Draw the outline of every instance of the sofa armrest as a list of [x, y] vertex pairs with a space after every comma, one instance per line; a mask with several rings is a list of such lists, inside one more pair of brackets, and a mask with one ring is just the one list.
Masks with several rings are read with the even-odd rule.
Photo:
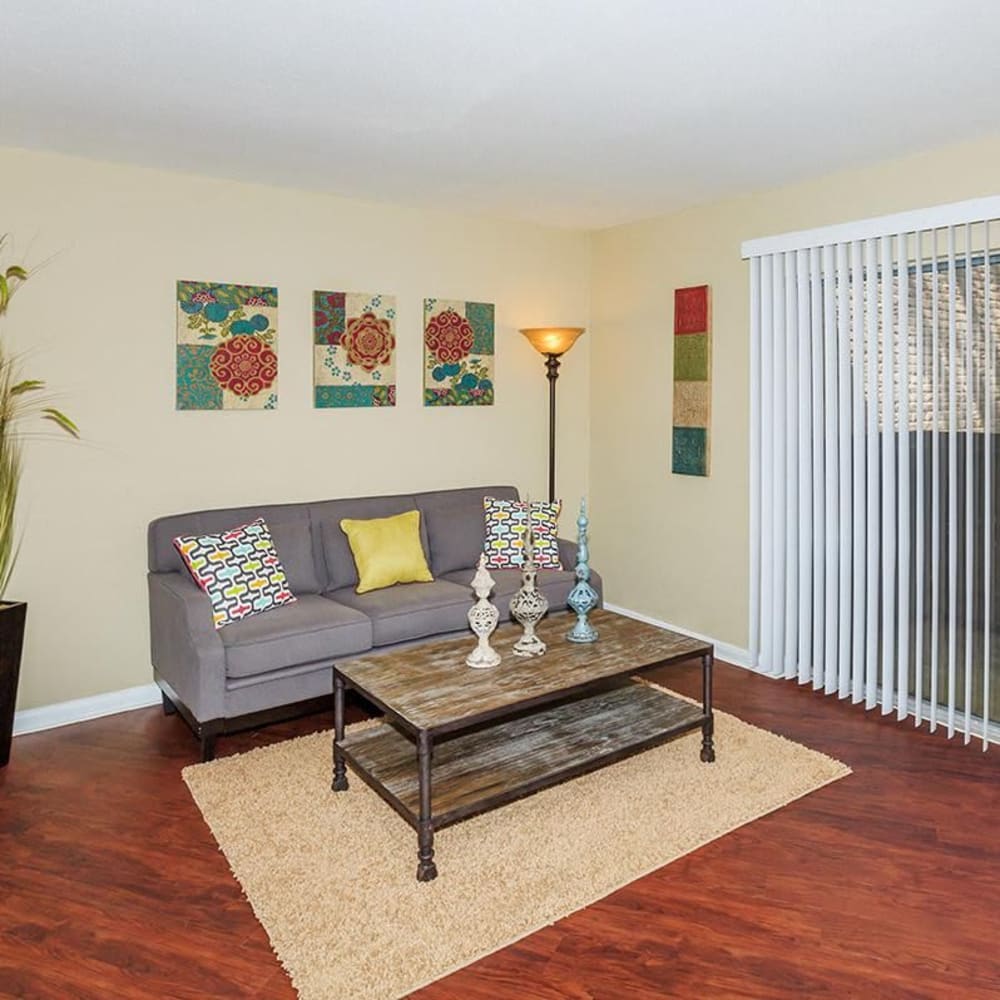
[[155, 672], [165, 680], [198, 721], [206, 721], [223, 717], [226, 673], [225, 649], [212, 620], [211, 604], [207, 596], [189, 576], [176, 572], [148, 573], [151, 659]]

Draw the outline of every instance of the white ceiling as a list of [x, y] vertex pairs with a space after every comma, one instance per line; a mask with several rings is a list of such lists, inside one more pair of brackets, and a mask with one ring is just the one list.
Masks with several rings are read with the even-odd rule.
[[353, 197], [503, 215], [574, 227], [599, 227], [671, 211], [678, 207], [999, 131], [1000, 2], [990, 0], [417, 0], [4, 0], [0, 16], [0, 143], [333, 192]]

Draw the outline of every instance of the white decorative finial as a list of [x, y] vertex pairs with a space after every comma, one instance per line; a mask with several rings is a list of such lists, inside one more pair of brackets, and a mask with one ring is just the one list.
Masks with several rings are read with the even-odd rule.
[[467, 665], [474, 668], [485, 668], [497, 666], [501, 660], [500, 654], [489, 645], [489, 637], [496, 627], [499, 620], [499, 610], [487, 599], [496, 584], [486, 567], [486, 554], [481, 552], [476, 573], [471, 582], [477, 601], [467, 614], [470, 626], [478, 639], [477, 647], [469, 655], [466, 660]]
[[476, 573], [472, 581], [472, 586], [477, 598], [488, 598], [495, 584], [495, 583], [485, 564], [485, 553], [481, 553]]
[[525, 548], [522, 566], [522, 585], [511, 601], [510, 606], [511, 616], [523, 626], [523, 635], [518, 639], [513, 648], [515, 655], [529, 657], [543, 654], [546, 650], [546, 644], [535, 634], [535, 626], [548, 610], [548, 601], [544, 594], [536, 588], [537, 570], [534, 563], [533, 552], [534, 543], [533, 530], [529, 522], [527, 543]]

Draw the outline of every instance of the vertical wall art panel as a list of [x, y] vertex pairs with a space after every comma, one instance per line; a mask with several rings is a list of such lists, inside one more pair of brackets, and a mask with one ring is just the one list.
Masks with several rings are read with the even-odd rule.
[[709, 429], [711, 400], [711, 358], [709, 286], [704, 285], [675, 289], [674, 327], [674, 377], [672, 471], [677, 474], [704, 476], [709, 475], [710, 459]]
[[395, 320], [396, 316], [395, 296], [380, 294], [315, 291], [313, 296], [314, 314], [314, 407], [319, 408], [394, 406], [396, 402]]
[[493, 405], [494, 399], [494, 304], [428, 298], [424, 302], [424, 405], [429, 406], [470, 405]]
[[277, 288], [269, 287], [187, 281], [177, 281], [177, 302], [176, 409], [184, 410], [274, 409], [277, 404]]

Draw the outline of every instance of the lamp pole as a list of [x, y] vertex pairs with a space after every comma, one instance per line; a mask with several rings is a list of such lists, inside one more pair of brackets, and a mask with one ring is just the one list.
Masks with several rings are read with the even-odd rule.
[[549, 460], [548, 471], [549, 503], [555, 502], [556, 388], [556, 381], [559, 375], [560, 359], [572, 346], [585, 329], [578, 327], [521, 328], [521, 333], [525, 336], [536, 350], [545, 357], [546, 374], [549, 384]]
[[548, 353], [546, 357], [546, 373], [549, 384], [549, 468], [548, 472], [549, 502], [555, 502], [555, 467], [556, 425], [556, 382], [558, 378], [560, 364], [559, 355]]

